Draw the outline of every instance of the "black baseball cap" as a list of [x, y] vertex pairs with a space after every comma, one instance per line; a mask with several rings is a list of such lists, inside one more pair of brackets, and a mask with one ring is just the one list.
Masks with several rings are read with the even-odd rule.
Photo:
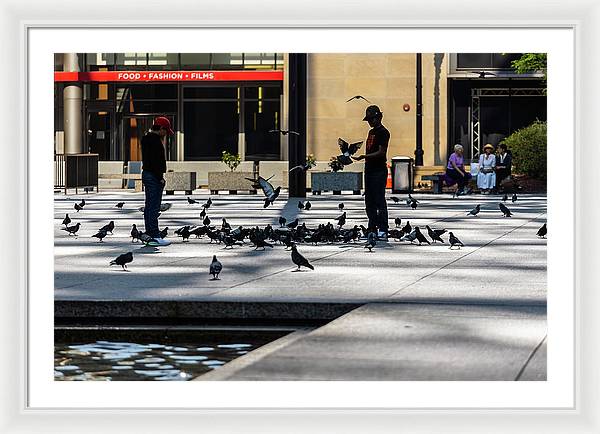
[[373, 118], [380, 116], [382, 116], [383, 113], [380, 111], [379, 107], [375, 105], [370, 105], [372, 106], [367, 107], [363, 121], [366, 121]]

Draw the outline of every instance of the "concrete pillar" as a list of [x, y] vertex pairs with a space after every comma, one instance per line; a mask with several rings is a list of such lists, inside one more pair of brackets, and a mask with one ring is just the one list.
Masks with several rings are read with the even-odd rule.
[[[70, 154], [83, 153], [82, 122], [82, 83], [71, 83], [64, 87], [63, 95], [64, 101], [64, 149], [66, 154]], [[63, 70], [67, 72], [79, 72], [79, 66], [77, 53], [64, 53], [64, 59]]]

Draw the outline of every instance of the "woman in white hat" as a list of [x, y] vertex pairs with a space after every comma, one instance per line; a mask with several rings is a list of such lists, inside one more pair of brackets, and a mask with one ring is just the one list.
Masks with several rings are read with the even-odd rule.
[[486, 144], [483, 149], [484, 153], [479, 156], [479, 172], [477, 178], [477, 184], [483, 195], [484, 194], [490, 194], [491, 190], [495, 188], [496, 180], [495, 168], [496, 164], [496, 159], [493, 153], [494, 147], [490, 144]]

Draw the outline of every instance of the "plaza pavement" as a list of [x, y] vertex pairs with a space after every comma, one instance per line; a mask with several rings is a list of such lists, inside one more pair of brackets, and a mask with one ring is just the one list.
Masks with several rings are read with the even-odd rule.
[[[425, 225], [450, 230], [466, 245], [459, 250], [448, 250], [448, 244], [416, 245], [392, 240], [378, 244], [371, 254], [361, 244], [299, 245], [298, 249], [316, 268], [298, 273], [283, 245], [257, 252], [247, 244], [227, 250], [204, 237], [183, 243], [172, 231], [186, 224], [200, 224], [201, 205], [209, 196], [207, 191], [197, 191], [191, 196], [201, 204], [189, 205], [185, 195], [164, 196], [162, 200], [174, 206], [160, 216], [160, 227], [169, 226], [170, 246], [154, 250], [129, 241], [132, 222], [143, 230], [143, 214], [137, 210], [143, 203], [143, 193], [121, 191], [55, 196], [55, 312], [57, 316], [130, 316], [289, 319], [317, 319], [331, 321], [317, 328], [289, 336], [250, 353], [199, 379], [255, 380], [465, 380], [542, 380], [546, 378], [546, 240], [536, 237], [536, 231], [546, 220], [546, 195], [520, 195], [517, 203], [507, 203], [514, 217], [505, 219], [499, 210], [500, 196], [475, 195], [457, 198], [446, 195], [414, 194], [421, 203], [417, 209], [387, 200], [391, 227], [396, 216], [425, 230]], [[348, 227], [366, 223], [362, 196], [307, 195], [313, 206], [309, 212], [297, 208], [298, 199], [281, 195], [271, 208], [263, 209], [261, 195], [213, 195], [209, 215], [213, 224], [220, 225], [222, 216], [233, 226], [274, 225], [282, 214], [290, 221], [297, 217], [309, 227], [328, 222], [340, 214], [337, 203], [344, 202]], [[130, 250], [135, 256], [128, 273], [108, 264], [111, 259]], [[213, 253], [224, 263], [220, 281], [209, 281], [208, 269]], [[66, 212], [81, 226], [77, 239], [59, 228]], [[101, 242], [90, 236], [112, 219], [116, 229]], [[465, 214], [478, 203], [483, 209], [477, 218]], [[77, 214], [72, 206], [83, 197], [88, 204]], [[118, 201], [126, 202], [122, 211], [114, 207]]]

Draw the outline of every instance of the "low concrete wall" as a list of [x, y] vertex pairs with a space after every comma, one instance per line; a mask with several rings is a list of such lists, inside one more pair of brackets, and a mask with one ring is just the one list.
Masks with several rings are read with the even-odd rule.
[[[99, 174], [123, 174], [124, 161], [98, 161], [98, 170]], [[98, 187], [100, 190], [105, 189], [122, 189], [123, 181], [119, 179], [99, 179], [98, 182], [99, 183]]]

